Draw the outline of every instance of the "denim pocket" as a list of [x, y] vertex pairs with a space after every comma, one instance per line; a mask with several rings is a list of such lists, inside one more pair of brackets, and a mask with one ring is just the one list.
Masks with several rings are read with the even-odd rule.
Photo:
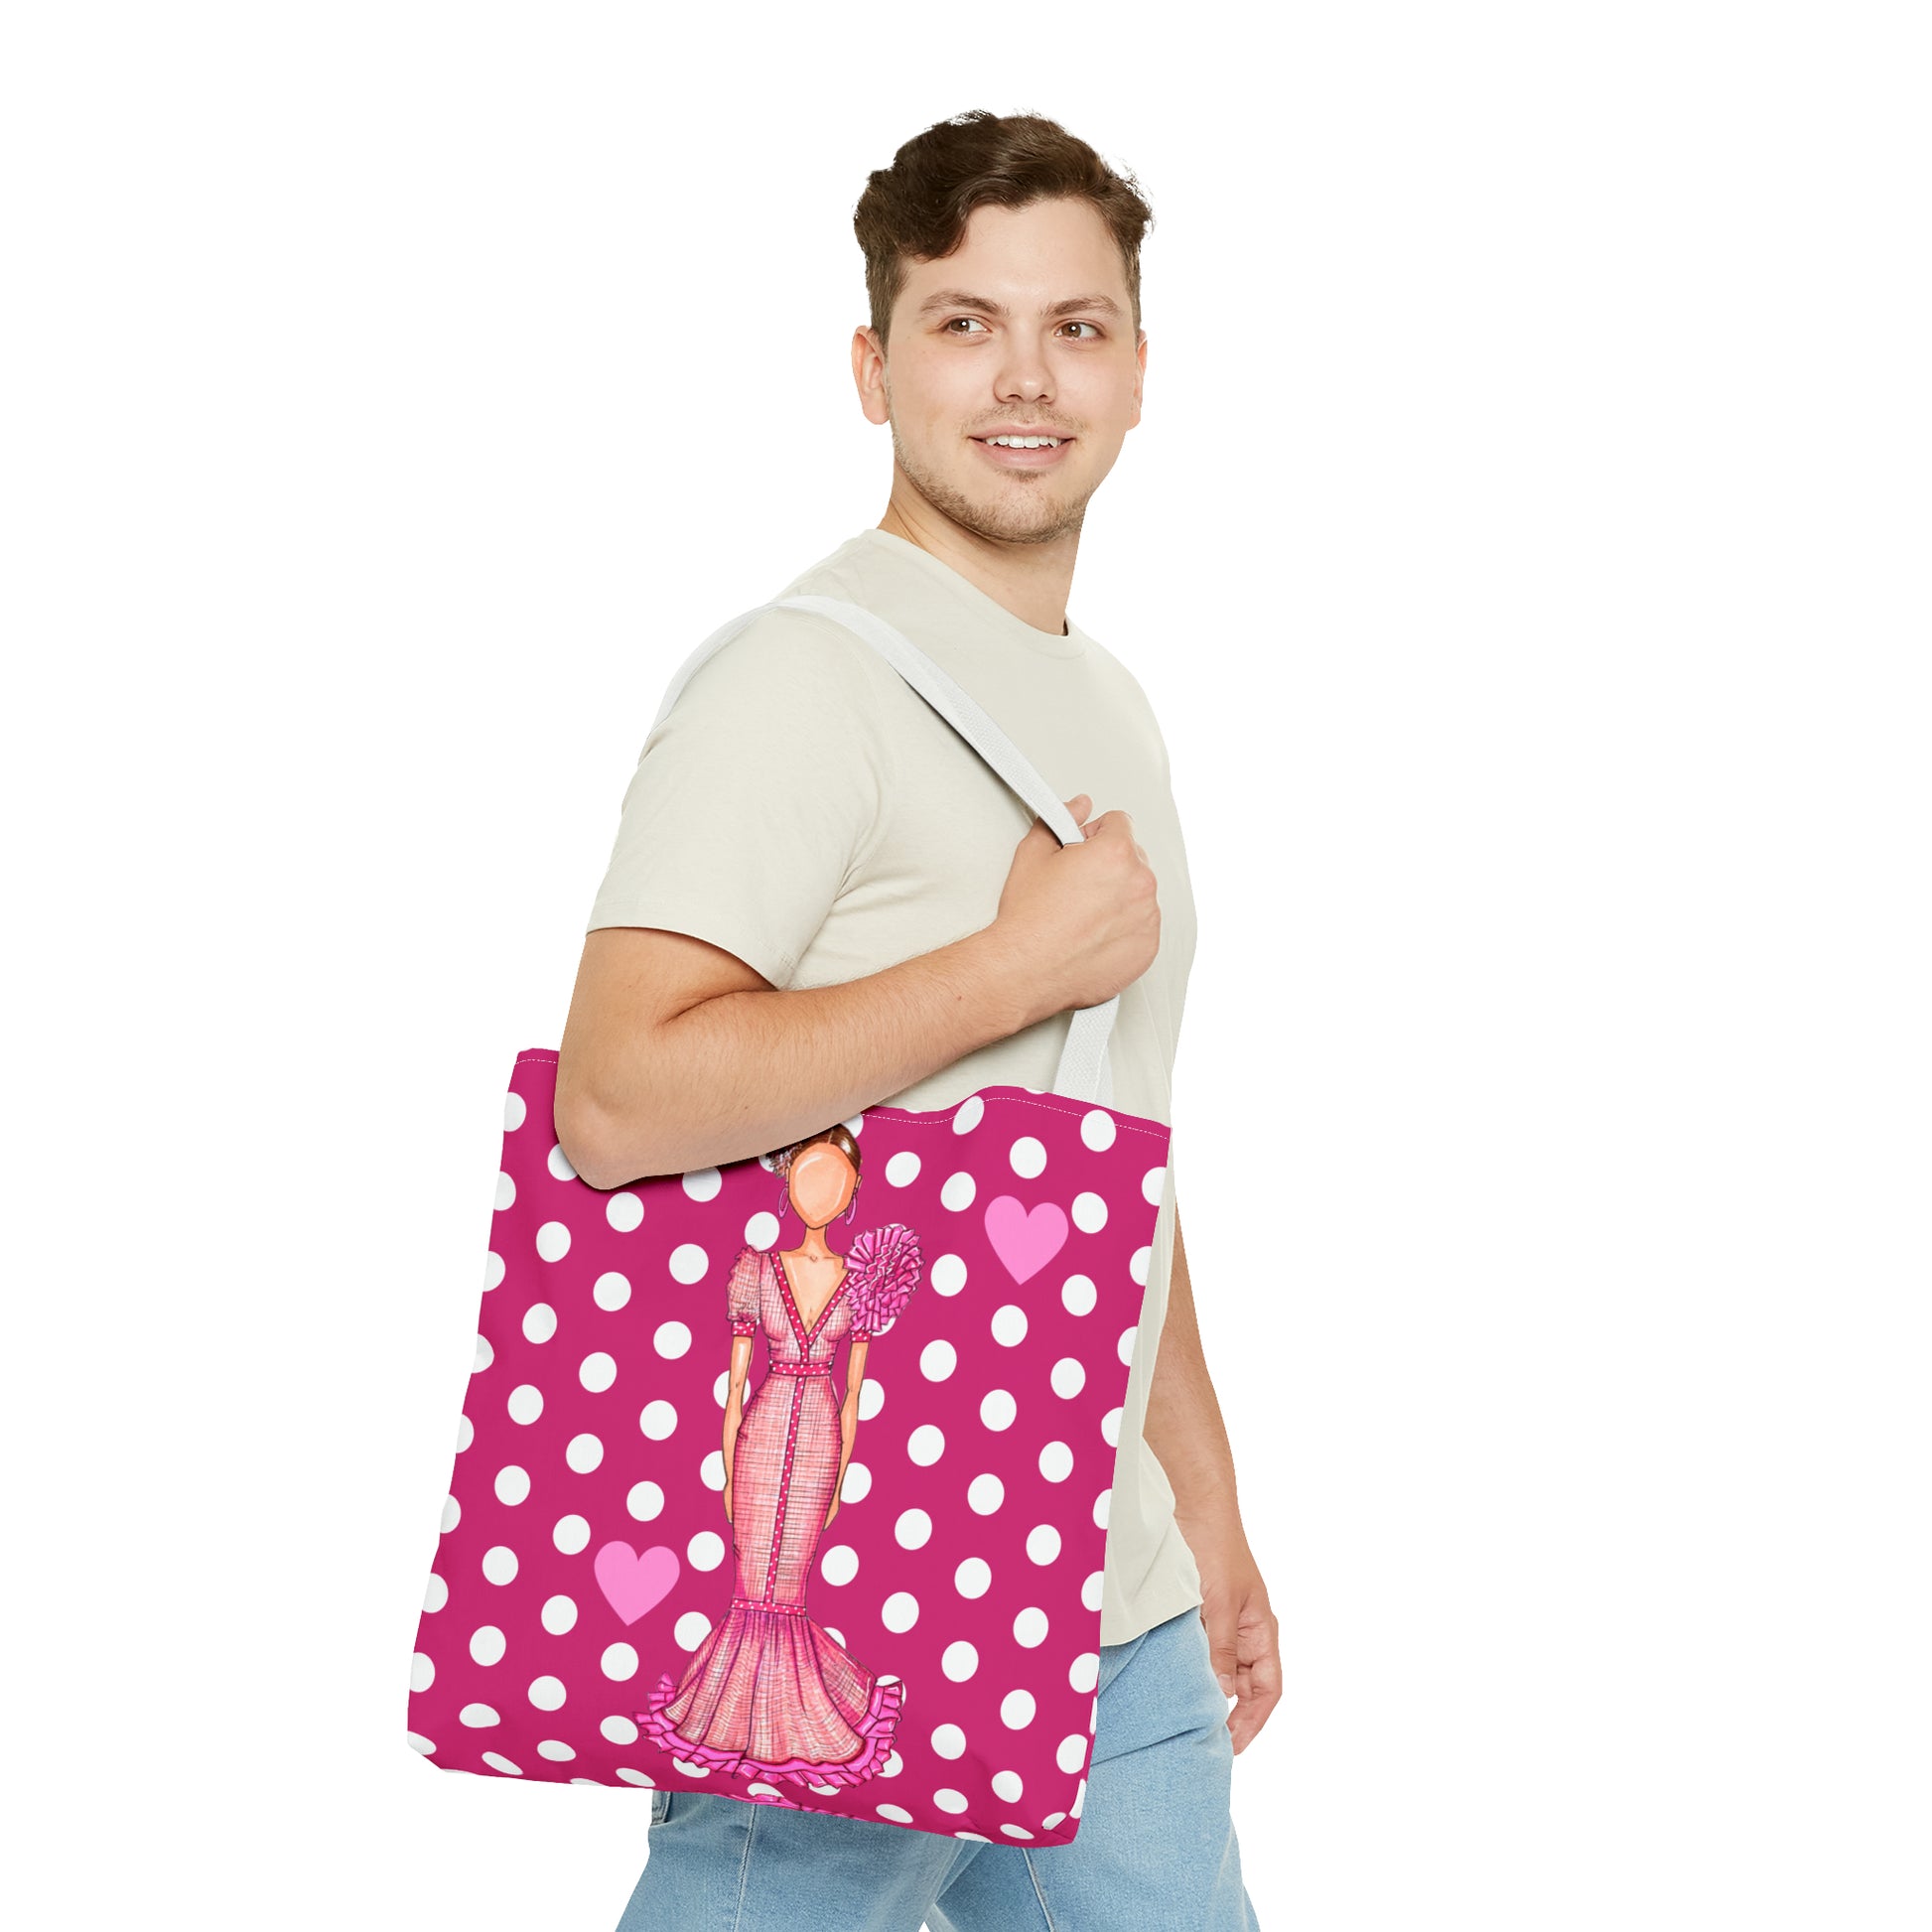
[[662, 1788], [653, 1788], [651, 1795], [650, 1824], [655, 1825], [664, 1821], [669, 1814], [671, 1801], [673, 1794], [670, 1790]]

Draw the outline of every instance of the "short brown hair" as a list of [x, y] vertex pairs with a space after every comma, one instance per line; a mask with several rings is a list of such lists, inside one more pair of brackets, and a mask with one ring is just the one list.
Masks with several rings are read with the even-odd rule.
[[1141, 328], [1140, 249], [1154, 215], [1133, 175], [1113, 169], [1093, 148], [1050, 118], [1035, 114], [997, 116], [986, 110], [971, 110], [930, 126], [897, 149], [891, 167], [873, 172], [855, 208], [854, 227], [865, 261], [872, 326], [886, 346], [894, 305], [904, 286], [906, 261], [941, 259], [959, 246], [972, 211], [984, 204], [1019, 209], [1038, 200], [1063, 197], [1083, 200], [1095, 207], [1122, 252], [1136, 332]]

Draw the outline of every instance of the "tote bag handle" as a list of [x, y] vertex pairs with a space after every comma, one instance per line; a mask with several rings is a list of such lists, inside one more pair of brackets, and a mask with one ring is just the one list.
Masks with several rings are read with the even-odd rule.
[[[660, 726], [689, 678], [715, 653], [766, 611], [791, 608], [816, 614], [843, 624], [874, 648], [962, 738], [1052, 831], [1063, 847], [1085, 838], [1063, 803], [985, 710], [938, 664], [891, 624], [859, 605], [823, 596], [801, 595], [773, 600], [735, 617], [705, 638], [674, 672], [651, 728]], [[1098, 1006], [1075, 1010], [1052, 1085], [1053, 1092], [1105, 1106], [1113, 1103], [1108, 1044], [1120, 1001], [1117, 994]]]

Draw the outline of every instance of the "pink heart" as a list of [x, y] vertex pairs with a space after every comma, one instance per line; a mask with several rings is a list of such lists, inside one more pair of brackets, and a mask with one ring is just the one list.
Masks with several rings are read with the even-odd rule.
[[625, 1542], [615, 1541], [602, 1546], [595, 1557], [594, 1575], [608, 1602], [626, 1625], [634, 1622], [663, 1600], [680, 1575], [679, 1559], [669, 1546], [653, 1546], [638, 1554]]
[[1068, 1225], [1064, 1210], [1051, 1203], [1040, 1203], [1029, 1212], [1016, 1196], [1002, 1195], [989, 1202], [984, 1217], [985, 1231], [995, 1252], [1017, 1283], [1023, 1283], [1040, 1270], [1059, 1252], [1067, 1239]]

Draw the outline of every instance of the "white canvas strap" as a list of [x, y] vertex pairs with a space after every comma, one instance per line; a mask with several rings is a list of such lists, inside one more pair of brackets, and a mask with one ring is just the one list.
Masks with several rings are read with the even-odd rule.
[[[1064, 805], [1022, 753], [977, 702], [932, 659], [891, 624], [857, 604], [822, 596], [802, 595], [769, 601], [728, 621], [695, 648], [673, 674], [652, 726], [653, 733], [670, 711], [686, 682], [710, 657], [764, 613], [780, 608], [811, 612], [843, 624], [874, 648], [896, 672], [937, 712], [1049, 828], [1064, 847], [1085, 837]], [[1109, 1106], [1113, 1099], [1108, 1043], [1119, 1006], [1118, 994], [1100, 1005], [1074, 1011], [1051, 1091]]]

